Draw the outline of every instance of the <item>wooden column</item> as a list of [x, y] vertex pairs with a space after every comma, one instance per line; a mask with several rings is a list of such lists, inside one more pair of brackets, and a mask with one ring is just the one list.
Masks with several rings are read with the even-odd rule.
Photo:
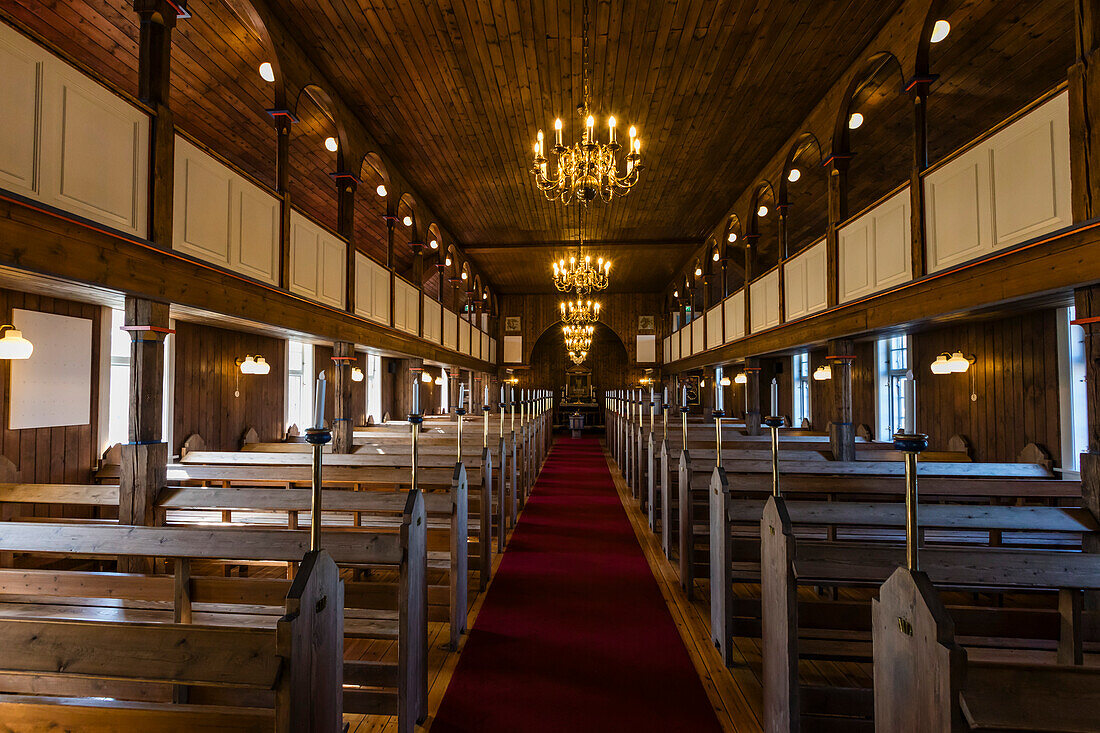
[[745, 238], [744, 285], [744, 315], [745, 321], [744, 326], [746, 335], [751, 334], [751, 306], [749, 294], [749, 286], [753, 276], [753, 261], [757, 244], [760, 236], [756, 234], [746, 234]]
[[333, 346], [333, 362], [334, 382], [333, 386], [334, 408], [332, 429], [333, 447], [334, 453], [351, 453], [353, 449], [353, 422], [354, 408], [352, 402], [352, 371], [356, 358], [354, 344], [343, 341], [336, 341]]
[[848, 338], [829, 341], [827, 359], [831, 365], [834, 406], [834, 415], [830, 427], [830, 441], [835, 460], [855, 461], [855, 433], [852, 421], [852, 383], [851, 366], [854, 359], [854, 345]]
[[276, 188], [280, 201], [279, 266], [279, 286], [289, 291], [290, 283], [291, 216], [292, 208], [289, 188], [290, 176], [290, 144], [291, 130], [294, 119], [287, 111], [278, 112], [272, 111], [276, 132]]
[[784, 261], [789, 257], [788, 228], [788, 217], [790, 204], [784, 203], [777, 205], [778, 215], [778, 298], [780, 323], [786, 322], [785, 281], [785, 272]]
[[390, 291], [388, 320], [387, 325], [393, 327], [394, 323], [394, 312], [395, 274], [394, 270], [395, 266], [395, 240], [394, 236], [397, 219], [396, 213], [392, 211], [385, 216], [387, 228], [387, 267], [389, 271]]
[[337, 188], [337, 233], [346, 240], [345, 311], [354, 312], [355, 306], [355, 234], [354, 217], [355, 195], [359, 179], [352, 173], [341, 171], [333, 175]]
[[138, 72], [139, 78], [139, 98], [153, 108], [155, 113], [151, 126], [151, 167], [149, 223], [148, 237], [151, 241], [165, 248], [171, 247], [173, 234], [172, 219], [174, 172], [174, 121], [169, 105], [171, 62], [171, 34], [176, 22], [176, 10], [164, 0], [134, 0], [134, 9], [140, 18]]
[[1075, 0], [1075, 16], [1076, 62], [1069, 70], [1068, 79], [1072, 210], [1074, 222], [1088, 221], [1100, 215], [1100, 72], [1097, 65], [1100, 61], [1100, 0]]
[[828, 173], [828, 223], [826, 235], [827, 259], [827, 306], [832, 307], [839, 303], [839, 226], [847, 217], [847, 173], [850, 156], [834, 154], [826, 162]]
[[911, 223], [911, 272], [914, 280], [926, 274], [926, 237], [925, 200], [922, 175], [927, 168], [928, 163], [927, 142], [927, 98], [929, 85], [934, 77], [915, 77], [908, 86], [908, 92], [912, 103], [914, 128], [913, 137], [913, 155], [910, 184]]
[[[393, 419], [402, 420], [411, 413], [412, 407], [413, 378], [419, 379], [423, 368], [423, 359], [402, 359], [396, 361], [397, 374], [394, 395], [394, 414]], [[421, 395], [421, 413], [424, 409], [423, 405], [427, 395], [422, 390]]]
[[761, 400], [760, 363], [758, 357], [750, 357], [745, 360], [744, 372], [746, 376], [745, 393], [747, 397], [745, 417], [747, 435], [761, 435], [761, 417], [760, 408]]
[[[159, 492], [166, 484], [166, 471], [169, 449], [162, 439], [165, 354], [164, 341], [169, 331], [169, 304], [128, 297], [125, 303], [125, 327], [132, 338], [131, 349], [128, 431], [128, 442], [122, 446], [119, 495], [119, 524], [150, 526], [155, 525], [155, 507]], [[146, 560], [121, 558], [120, 571], [148, 571], [152, 567]]]

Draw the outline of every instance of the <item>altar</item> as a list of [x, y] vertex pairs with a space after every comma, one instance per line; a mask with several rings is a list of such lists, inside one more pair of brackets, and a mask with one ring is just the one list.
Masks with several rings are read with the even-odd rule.
[[580, 415], [583, 419], [584, 428], [600, 427], [603, 423], [596, 389], [592, 383], [591, 369], [577, 365], [566, 370], [566, 377], [557, 406], [556, 425], [569, 425], [571, 415]]

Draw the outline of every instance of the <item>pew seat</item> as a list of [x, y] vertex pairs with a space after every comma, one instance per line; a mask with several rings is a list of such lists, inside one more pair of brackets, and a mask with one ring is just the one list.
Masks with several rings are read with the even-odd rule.
[[965, 686], [960, 695], [960, 705], [971, 730], [992, 731], [1039, 731], [1043, 733], [1074, 733], [1097, 730], [1096, 712], [1100, 704], [1100, 670], [1077, 666], [998, 664], [970, 660], [967, 665]]

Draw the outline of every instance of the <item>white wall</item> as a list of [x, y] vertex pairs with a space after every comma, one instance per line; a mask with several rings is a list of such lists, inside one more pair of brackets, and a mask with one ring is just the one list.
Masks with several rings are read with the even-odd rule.
[[926, 176], [924, 183], [927, 226], [929, 272], [944, 269], [1072, 224], [1069, 159], [1068, 94], [1064, 92]]

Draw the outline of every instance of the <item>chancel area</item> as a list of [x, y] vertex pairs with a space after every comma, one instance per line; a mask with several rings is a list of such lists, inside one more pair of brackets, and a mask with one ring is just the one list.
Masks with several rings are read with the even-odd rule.
[[0, 0], [0, 730], [9, 733], [539, 733], [1100, 731], [1100, 35], [1099, 0]]

